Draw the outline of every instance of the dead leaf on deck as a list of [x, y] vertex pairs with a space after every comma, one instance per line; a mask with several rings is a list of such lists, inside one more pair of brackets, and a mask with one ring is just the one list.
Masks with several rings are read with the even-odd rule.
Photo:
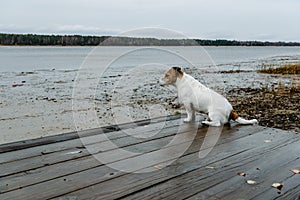
[[237, 175], [245, 177], [246, 175], [246, 173], [242, 172], [238, 172]]
[[160, 170], [161, 168], [161, 166], [157, 165], [153, 167], [157, 169]]
[[300, 170], [294, 169], [293, 170], [289, 170], [292, 172], [296, 174], [299, 174], [300, 172]]
[[281, 189], [282, 191], [283, 184], [279, 183], [274, 183], [273, 182], [272, 187], [277, 188], [277, 193], [280, 194], [281, 194]]
[[282, 188], [283, 185], [280, 183], [273, 183], [272, 186], [273, 187], [277, 188], [280, 187]]
[[247, 182], [246, 180], [247, 184], [252, 185], [258, 183], [256, 181], [252, 180], [247, 180]]
[[68, 155], [81, 153], [83, 152], [79, 150], [80, 151], [74, 151], [66, 153], [64, 154], [67, 155]]

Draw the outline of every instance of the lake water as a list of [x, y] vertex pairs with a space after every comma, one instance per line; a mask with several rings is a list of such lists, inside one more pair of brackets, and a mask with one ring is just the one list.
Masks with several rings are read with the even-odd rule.
[[[97, 59], [98, 65], [105, 64], [126, 53], [136, 51], [122, 60], [122, 65], [127, 66], [132, 66], [138, 63], [162, 63], [166, 65], [175, 65], [186, 64], [179, 61], [183, 59], [176, 60], [169, 54], [176, 54], [176, 56], [182, 56], [192, 61], [193, 64], [199, 66], [208, 66], [214, 63], [219, 67], [226, 68], [236, 66], [253, 69], [256, 66], [263, 64], [273, 64], [285, 62], [299, 62], [300, 58], [300, 47], [203, 47], [148, 47], [97, 47], [97, 51], [94, 51], [94, 55]], [[0, 46], [0, 72], [20, 72], [25, 71], [56, 69], [56, 70], [77, 69], [81, 66], [87, 56], [92, 52], [95, 47], [56, 47], [14, 46]], [[170, 52], [168, 53], [160, 53], [162, 52]], [[145, 49], [149, 50], [146, 53]]]

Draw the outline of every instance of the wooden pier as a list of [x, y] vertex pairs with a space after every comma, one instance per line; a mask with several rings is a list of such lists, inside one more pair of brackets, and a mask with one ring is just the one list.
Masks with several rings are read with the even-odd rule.
[[[290, 171], [296, 169], [300, 170], [300, 135], [291, 132], [257, 126], [243, 126], [233, 123], [229, 126], [224, 126], [220, 135], [216, 142], [212, 141], [211, 147], [203, 148], [203, 144], [208, 141], [207, 135], [209, 128], [197, 122], [199, 126], [195, 131], [195, 124], [183, 124], [179, 115], [107, 127], [64, 134], [42, 138], [0, 145], [0, 200], [58, 199], [62, 200], [101, 199], [261, 199], [300, 199], [300, 174]], [[134, 153], [130, 156], [119, 154], [115, 147], [110, 146], [106, 138], [119, 148]], [[178, 159], [173, 156], [180, 151], [185, 144], [190, 144]], [[180, 140], [173, 145], [167, 146], [176, 135], [180, 135]], [[95, 154], [106, 156], [110, 161], [103, 163]], [[284, 186], [280, 189], [272, 187], [272, 183], [279, 183]], [[126, 170], [118, 170], [117, 167], [122, 167]], [[200, 157], [201, 151], [205, 152]], [[150, 155], [156, 155], [155, 159]]]

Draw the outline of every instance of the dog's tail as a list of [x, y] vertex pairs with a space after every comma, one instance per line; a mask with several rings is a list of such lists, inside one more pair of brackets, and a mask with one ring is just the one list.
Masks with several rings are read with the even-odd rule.
[[248, 120], [245, 119], [240, 117], [239, 116], [233, 109], [230, 113], [229, 118], [230, 121], [231, 119], [239, 123], [240, 124], [246, 124], [244, 125], [249, 124], [257, 124], [258, 122], [256, 119]]

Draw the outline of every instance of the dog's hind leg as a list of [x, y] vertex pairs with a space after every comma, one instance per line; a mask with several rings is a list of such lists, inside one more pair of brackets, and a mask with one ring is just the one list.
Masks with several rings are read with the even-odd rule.
[[222, 125], [219, 113], [215, 112], [211, 112], [208, 114], [210, 121], [204, 120], [206, 121], [202, 121], [202, 123], [210, 126], [220, 126]]

